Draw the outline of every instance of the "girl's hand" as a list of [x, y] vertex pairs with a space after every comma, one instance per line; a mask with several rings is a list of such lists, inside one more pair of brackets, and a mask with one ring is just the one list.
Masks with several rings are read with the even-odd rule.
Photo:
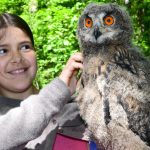
[[78, 53], [73, 54], [69, 59], [66, 64], [66, 65], [60, 75], [59, 78], [64, 81], [69, 88], [71, 92], [72, 95], [75, 91], [77, 82], [76, 75], [79, 69], [83, 69], [83, 63], [82, 65], [83, 59], [82, 54], [78, 52]]

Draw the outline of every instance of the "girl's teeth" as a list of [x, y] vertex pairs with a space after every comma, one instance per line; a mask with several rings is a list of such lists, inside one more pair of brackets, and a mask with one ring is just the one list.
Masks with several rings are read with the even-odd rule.
[[13, 71], [10, 73], [14, 74], [18, 74], [24, 72], [24, 69], [20, 69], [18, 70]]

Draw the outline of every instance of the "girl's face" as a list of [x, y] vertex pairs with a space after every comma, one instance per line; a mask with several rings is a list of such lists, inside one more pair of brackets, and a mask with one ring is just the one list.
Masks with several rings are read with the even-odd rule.
[[23, 32], [20, 28], [10, 26], [10, 27], [1, 30], [4, 30], [4, 34], [0, 39], [0, 91], [3, 92], [8, 92], [6, 91], [13, 92], [20, 92], [20, 93], [25, 91], [32, 86], [32, 82], [35, 77], [37, 69], [35, 52], [30, 39], [26, 34], [27, 33]]

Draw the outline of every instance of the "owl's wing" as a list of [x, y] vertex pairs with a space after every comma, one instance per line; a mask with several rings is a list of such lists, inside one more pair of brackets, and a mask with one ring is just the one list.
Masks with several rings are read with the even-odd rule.
[[[143, 59], [136, 62], [136, 64], [138, 67], [136, 70], [137, 73], [133, 73], [131, 70], [130, 72], [128, 67], [126, 70], [126, 68], [114, 63], [115, 64], [108, 64], [109, 69], [106, 69], [105, 76], [100, 76], [99, 79], [99, 83], [98, 88], [102, 91], [102, 95], [106, 95], [107, 99], [109, 99], [109, 105], [114, 106], [117, 108], [111, 110], [111, 116], [113, 120], [115, 115], [115, 114], [119, 114], [121, 111], [120, 119], [127, 115], [127, 120], [118, 119], [117, 122], [121, 123], [123, 125], [125, 124], [129, 126], [129, 130], [130, 129], [135, 133], [140, 136], [141, 139], [146, 142], [150, 145], [150, 92], [149, 71], [150, 70], [145, 70], [146, 66], [148, 66], [149, 62]], [[116, 112], [116, 111], [118, 107], [119, 112]], [[105, 82], [105, 84], [101, 83]], [[122, 110], [121, 107], [118, 106], [122, 106]], [[106, 71], [109, 70], [109, 72]]]
[[128, 89], [128, 92], [139, 101], [143, 102], [144, 103], [150, 102], [150, 61], [149, 61], [143, 57], [140, 53], [133, 48], [134, 49], [126, 49], [122, 48], [120, 49], [118, 48], [116, 53], [114, 56], [114, 60], [112, 64], [111, 63], [106, 67], [110, 68], [105, 70], [111, 70], [111, 73], [107, 72], [106, 74], [108, 74], [111, 80], [118, 82], [119, 83], [115, 83], [121, 87], [124, 87], [124, 93], [126, 93], [126, 89]]

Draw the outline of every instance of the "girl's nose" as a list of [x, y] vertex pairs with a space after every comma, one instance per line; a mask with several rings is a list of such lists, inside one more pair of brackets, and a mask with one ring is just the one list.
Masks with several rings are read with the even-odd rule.
[[14, 63], [20, 63], [22, 60], [23, 59], [21, 53], [18, 51], [14, 51], [16, 52], [12, 52], [11, 62]]

